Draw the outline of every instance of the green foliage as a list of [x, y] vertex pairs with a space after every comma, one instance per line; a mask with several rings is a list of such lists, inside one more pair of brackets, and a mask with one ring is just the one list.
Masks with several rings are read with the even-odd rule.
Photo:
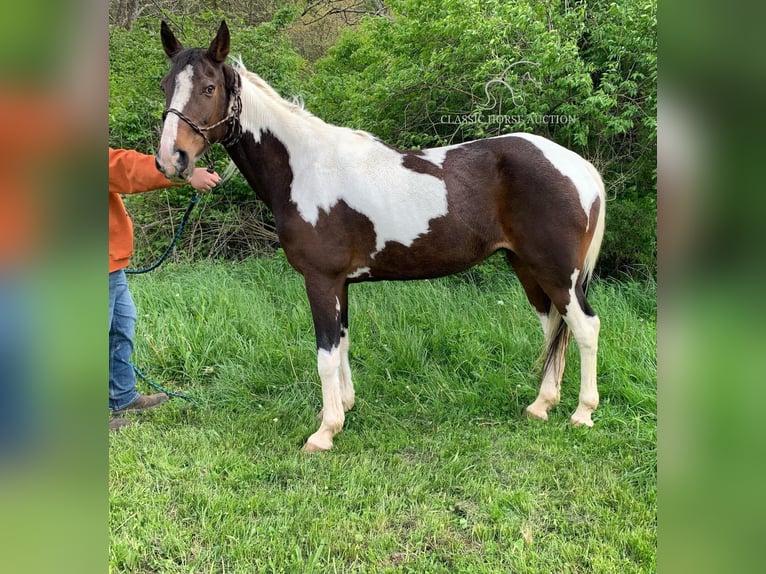
[[138, 150], [148, 153], [156, 148], [161, 122], [160, 117], [165, 104], [159, 84], [167, 69], [166, 57], [159, 41], [157, 20], [140, 20], [130, 31], [117, 27], [111, 27], [109, 38], [109, 143], [112, 147]]
[[656, 272], [657, 239], [656, 234], [656, 203], [651, 196], [637, 199], [628, 198], [608, 203], [608, 219], [600, 259], [600, 270], [603, 275], [619, 276], [622, 271], [638, 277], [654, 276]]

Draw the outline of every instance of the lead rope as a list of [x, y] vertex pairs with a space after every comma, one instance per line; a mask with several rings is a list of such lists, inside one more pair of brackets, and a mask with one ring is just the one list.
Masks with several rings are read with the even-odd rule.
[[[191, 212], [200, 199], [201, 195], [197, 192], [188, 205], [181, 220], [173, 240], [160, 257], [160, 258], [150, 265], [141, 269], [126, 269], [125, 274], [140, 274], [147, 273], [157, 268], [166, 260], [177, 244], [180, 238], [186, 223]], [[170, 397], [174, 397], [181, 398], [193, 404], [200, 404], [196, 400], [187, 395], [169, 390], [149, 379], [136, 365], [131, 362], [130, 364], [136, 374], [140, 378], [152, 387], [166, 394]]]
[[173, 239], [171, 242], [162, 254], [155, 262], [148, 266], [140, 269], [126, 269], [125, 274], [141, 274], [149, 272], [160, 266], [167, 258], [176, 246], [180, 238], [190, 214], [194, 207], [200, 201], [201, 195], [197, 192], [190, 201], [182, 217], [177, 230]]
[[[182, 217], [174, 237], [172, 241], [162, 254], [158, 260], [146, 267], [139, 269], [126, 269], [125, 274], [140, 274], [147, 273], [157, 268], [165, 261], [176, 246], [183, 232], [184, 228], [193, 209], [201, 198], [201, 193], [196, 193], [190, 201]], [[198, 406], [198, 401], [187, 395], [170, 390], [149, 379], [136, 365], [131, 362], [131, 366], [138, 377], [154, 388], [166, 394], [170, 397], [175, 397], [183, 399]], [[208, 152], [206, 152], [207, 165], [207, 172], [214, 173], [214, 168], [212, 158]]]
[[177, 392], [172, 391], [149, 379], [136, 365], [131, 362], [130, 364], [137, 376], [149, 385], [157, 390], [166, 394], [170, 397], [174, 397], [183, 399], [193, 404], [198, 405], [201, 403], [190, 396]]

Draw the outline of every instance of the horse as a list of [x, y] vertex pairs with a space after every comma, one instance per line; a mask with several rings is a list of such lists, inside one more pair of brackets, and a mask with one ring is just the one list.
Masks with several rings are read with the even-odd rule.
[[208, 48], [184, 48], [164, 21], [161, 25], [161, 43], [172, 67], [160, 84], [167, 100], [156, 164], [169, 179], [187, 180], [200, 157], [216, 142], [222, 144], [259, 199], [272, 210], [279, 241], [291, 266], [303, 276], [314, 325], [322, 400], [319, 429], [306, 440], [304, 451], [329, 451], [356, 399], [349, 361], [348, 285], [366, 281], [427, 279], [457, 273], [478, 264], [501, 249], [540, 319], [545, 340], [539, 395], [526, 409], [526, 416], [547, 421], [549, 409], [558, 404], [567, 348], [572, 336], [579, 347], [581, 380], [578, 405], [569, 422], [593, 427], [592, 414], [599, 402], [596, 377], [599, 319], [585, 298], [604, 234], [605, 196], [603, 180], [593, 165], [574, 152], [534, 134], [515, 133], [442, 147], [414, 151], [397, 149], [362, 131], [328, 124], [301, 107], [282, 98], [270, 85], [239, 62], [232, 66], [225, 62], [230, 50], [230, 32], [224, 20]]

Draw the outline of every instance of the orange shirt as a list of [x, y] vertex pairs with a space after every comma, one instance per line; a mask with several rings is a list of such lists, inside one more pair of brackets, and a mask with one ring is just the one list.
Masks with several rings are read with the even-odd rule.
[[140, 193], [180, 185], [169, 180], [155, 167], [155, 157], [135, 151], [109, 148], [109, 273], [127, 267], [133, 251], [133, 228], [132, 223], [119, 194]]
[[53, 210], [48, 195], [51, 191], [44, 166], [47, 154], [52, 154], [59, 158], [65, 154], [60, 153], [61, 146], [67, 144], [69, 113], [60, 96], [31, 88], [9, 86], [3, 83], [0, 86], [0, 125], [3, 131], [0, 140], [0, 157], [2, 161], [2, 176], [0, 180], [0, 273], [23, 264], [36, 256], [45, 242], [44, 236], [50, 225]]

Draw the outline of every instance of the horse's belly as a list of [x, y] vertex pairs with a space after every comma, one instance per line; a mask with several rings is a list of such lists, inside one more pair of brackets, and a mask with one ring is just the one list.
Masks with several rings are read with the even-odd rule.
[[485, 242], [467, 241], [462, 238], [453, 238], [453, 240], [441, 244], [415, 245], [408, 247], [392, 242], [387, 243], [384, 249], [374, 256], [364, 279], [401, 280], [433, 278], [457, 273], [478, 264], [502, 246]]

